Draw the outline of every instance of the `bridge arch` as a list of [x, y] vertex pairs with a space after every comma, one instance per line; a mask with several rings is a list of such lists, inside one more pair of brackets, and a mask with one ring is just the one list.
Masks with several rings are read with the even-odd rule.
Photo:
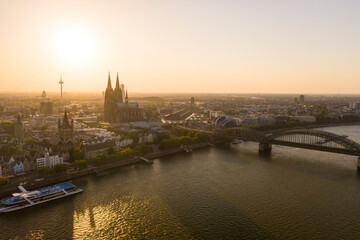
[[272, 134], [266, 134], [264, 140], [267, 142], [276, 144], [277, 143], [292, 143], [296, 144], [313, 145], [315, 149], [321, 147], [326, 148], [343, 149], [350, 153], [354, 153], [352, 155], [360, 155], [360, 144], [350, 139], [346, 136], [336, 134], [324, 131], [313, 129], [292, 129], [290, 130], [280, 130]]

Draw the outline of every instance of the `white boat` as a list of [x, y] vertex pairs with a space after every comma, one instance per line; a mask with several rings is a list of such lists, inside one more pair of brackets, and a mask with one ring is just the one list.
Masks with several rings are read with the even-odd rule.
[[238, 144], [243, 142], [244, 141], [237, 139], [235, 139], [230, 143], [234, 144]]
[[25, 208], [37, 205], [42, 203], [47, 202], [64, 197], [72, 195], [79, 193], [83, 191], [82, 189], [77, 187], [71, 183], [66, 182], [49, 187], [38, 190], [32, 191], [28, 191], [22, 186], [18, 186], [21, 192], [19, 193], [13, 193], [11, 197], [5, 198], [1, 200], [0, 213], [16, 211]]

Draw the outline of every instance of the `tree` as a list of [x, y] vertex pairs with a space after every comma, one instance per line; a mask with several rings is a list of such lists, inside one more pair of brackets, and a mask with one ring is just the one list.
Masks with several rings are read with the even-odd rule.
[[31, 146], [33, 146], [39, 142], [37, 140], [33, 138], [29, 138], [28, 140], [27, 138], [27, 144]]
[[128, 158], [128, 157], [132, 155], [132, 151], [133, 152], [131, 148], [127, 148], [125, 149], [120, 152], [121, 158], [122, 159]]
[[11, 144], [7, 144], [3, 146], [2, 146], [0, 150], [0, 153], [4, 155], [12, 155], [16, 154], [21, 153], [21, 147], [16, 145], [15, 146]]
[[159, 147], [160, 149], [164, 149], [175, 148], [180, 147], [181, 144], [178, 138], [174, 137], [175, 138], [165, 139], [161, 141], [160, 140]]
[[139, 156], [147, 154], [152, 152], [153, 150], [152, 146], [150, 145], [140, 145], [136, 146], [133, 150], [133, 155]]
[[4, 177], [0, 176], [0, 186], [6, 185], [10, 183], [10, 181], [8, 177]]
[[14, 133], [14, 123], [12, 122], [4, 122], [0, 123], [0, 125], [4, 130], [10, 134]]
[[181, 144], [186, 145], [190, 145], [192, 142], [192, 138], [188, 136], [181, 136], [183, 137], [179, 137], [179, 140]]
[[51, 175], [53, 173], [53, 169], [51, 169], [47, 167], [41, 167], [38, 171], [39, 176], [44, 177]]
[[70, 159], [68, 159], [72, 162], [76, 161], [74, 160], [79, 160], [84, 159], [85, 155], [80, 145], [74, 148], [70, 151]]
[[65, 172], [67, 169], [67, 165], [62, 164], [58, 164], [54, 166], [54, 172], [57, 173]]
[[30, 153], [33, 158], [36, 154], [40, 154], [40, 150], [32, 148], [31, 147], [30, 152]]
[[75, 168], [78, 169], [82, 169], [86, 168], [88, 164], [86, 160], [75, 160], [74, 165]]

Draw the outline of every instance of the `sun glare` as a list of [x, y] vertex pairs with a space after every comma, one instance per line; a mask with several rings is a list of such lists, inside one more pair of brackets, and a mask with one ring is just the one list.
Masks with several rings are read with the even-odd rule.
[[83, 29], [79, 28], [69, 28], [58, 32], [54, 37], [54, 47], [57, 57], [62, 63], [74, 65], [83, 65], [89, 63], [93, 59], [95, 52], [95, 45], [93, 36]]

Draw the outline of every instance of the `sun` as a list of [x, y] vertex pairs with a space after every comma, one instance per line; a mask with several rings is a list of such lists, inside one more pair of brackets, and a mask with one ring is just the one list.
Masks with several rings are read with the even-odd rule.
[[96, 51], [94, 37], [85, 29], [79, 27], [75, 28], [74, 26], [69, 28], [63, 29], [56, 33], [54, 37], [54, 49], [56, 53], [56, 57], [63, 63], [73, 65], [81, 65], [88, 64], [94, 57]]

